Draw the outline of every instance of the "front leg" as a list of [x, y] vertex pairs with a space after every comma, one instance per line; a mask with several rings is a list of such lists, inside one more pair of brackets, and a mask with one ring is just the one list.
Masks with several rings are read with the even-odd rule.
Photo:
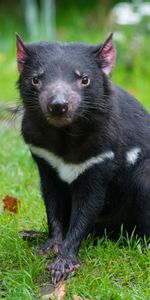
[[67, 205], [67, 201], [68, 193], [66, 185], [59, 179], [56, 173], [45, 161], [40, 158], [33, 156], [38, 166], [41, 182], [41, 188], [43, 196], [45, 203], [47, 217], [49, 234], [48, 238], [46, 242], [40, 246], [39, 253], [40, 254], [47, 254], [47, 250], [51, 248], [52, 249], [56, 252], [58, 252], [58, 250], [62, 242], [64, 234], [64, 222], [65, 224], [67, 220], [67, 213], [66, 213], [68, 209]]
[[72, 201], [72, 211], [69, 229], [65, 239], [59, 251], [59, 254], [54, 264], [47, 266], [52, 272], [52, 282], [55, 284], [63, 278], [66, 278], [69, 273], [74, 271], [80, 265], [76, 257], [79, 248], [82, 241], [90, 231], [93, 226], [98, 218], [103, 209], [105, 196], [106, 185], [100, 177], [95, 172], [94, 176], [89, 174], [91, 172], [87, 172], [87, 175], [83, 175], [73, 184], [72, 189], [73, 196]]

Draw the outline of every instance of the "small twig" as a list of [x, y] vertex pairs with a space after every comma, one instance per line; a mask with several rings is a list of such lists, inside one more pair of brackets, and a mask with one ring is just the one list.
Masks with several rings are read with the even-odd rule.
[[9, 112], [10, 113], [18, 114], [22, 109], [22, 106], [20, 105], [12, 105], [6, 104], [8, 105], [4, 104], [0, 104], [0, 110]]

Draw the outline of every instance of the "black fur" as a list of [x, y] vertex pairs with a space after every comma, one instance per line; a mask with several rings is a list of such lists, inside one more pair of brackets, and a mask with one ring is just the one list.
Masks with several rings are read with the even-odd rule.
[[[25, 46], [26, 52], [23, 69], [19, 81], [19, 87], [25, 110], [22, 125], [22, 134], [26, 143], [47, 149], [62, 158], [65, 162], [78, 164], [92, 157], [104, 152], [113, 151], [115, 155], [114, 159], [97, 164], [88, 169], [69, 185], [60, 179], [56, 171], [42, 159], [33, 154], [34, 159], [38, 166], [41, 180], [41, 186], [46, 208], [49, 228], [49, 239], [43, 247], [43, 251], [48, 247], [54, 248], [58, 246], [58, 257], [55, 263], [51, 266], [53, 282], [59, 281], [61, 277], [66, 275], [78, 266], [76, 256], [81, 243], [88, 233], [94, 230], [97, 236], [105, 232], [113, 236], [120, 232], [121, 224], [130, 233], [134, 230], [141, 236], [150, 237], [150, 119], [149, 115], [139, 102], [132, 96], [122, 89], [115, 86], [104, 73], [102, 68], [103, 62], [97, 54], [100, 47], [74, 43], [63, 44], [55, 43], [38, 43]], [[60, 79], [64, 82], [78, 95], [80, 100], [71, 117], [71, 121], [63, 126], [56, 126], [48, 121], [42, 109], [43, 102], [39, 101], [41, 93], [47, 89], [51, 93], [51, 85]], [[141, 151], [134, 165], [127, 163], [126, 152], [138, 146]], [[87, 87], [81, 88], [77, 83], [79, 79], [75, 73], [75, 70], [88, 75], [91, 81]], [[38, 89], [31, 84], [32, 76], [39, 76], [42, 86]]]

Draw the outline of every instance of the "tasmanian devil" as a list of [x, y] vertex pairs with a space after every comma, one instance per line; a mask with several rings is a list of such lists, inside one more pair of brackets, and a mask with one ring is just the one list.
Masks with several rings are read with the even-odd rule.
[[140, 236], [150, 237], [150, 116], [139, 102], [127, 92], [113, 84], [108, 77], [115, 65], [116, 51], [114, 47], [111, 34], [107, 40], [101, 45], [90, 45], [79, 43], [42, 42], [25, 45], [17, 35], [17, 59], [20, 76], [18, 84], [24, 108], [24, 114], [22, 124], [22, 135], [30, 150], [33, 158], [38, 167], [41, 181], [41, 188], [46, 208], [49, 232], [48, 240], [41, 248], [43, 252], [49, 247], [58, 251], [56, 262], [50, 266], [52, 274], [52, 282], [56, 283], [78, 267], [79, 263], [76, 256], [82, 241], [92, 231], [98, 236], [106, 231], [110, 236], [119, 233], [121, 225], [130, 233], [134, 230]]

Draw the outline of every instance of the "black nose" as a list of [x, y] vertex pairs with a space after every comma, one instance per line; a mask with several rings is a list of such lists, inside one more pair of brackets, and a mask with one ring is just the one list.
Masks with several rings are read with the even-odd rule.
[[55, 116], [60, 116], [64, 114], [68, 111], [68, 102], [63, 98], [65, 97], [57, 96], [55, 97], [52, 98], [54, 99], [51, 99], [47, 105], [48, 112]]

